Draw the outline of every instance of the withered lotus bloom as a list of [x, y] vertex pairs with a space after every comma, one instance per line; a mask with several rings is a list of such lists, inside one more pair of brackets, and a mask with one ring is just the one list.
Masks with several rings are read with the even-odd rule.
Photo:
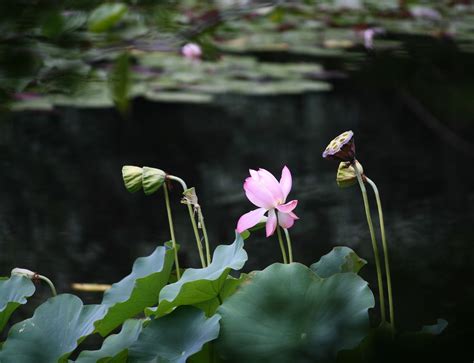
[[335, 138], [331, 141], [323, 153], [322, 156], [327, 159], [331, 159], [344, 162], [350, 162], [352, 163], [355, 159], [355, 150], [354, 133], [351, 131], [346, 131]]
[[339, 187], [342, 188], [349, 187], [357, 183], [357, 176], [354, 167], [357, 167], [361, 175], [364, 173], [362, 165], [356, 160], [354, 163], [348, 162], [341, 162], [338, 167], [337, 176], [336, 180]]

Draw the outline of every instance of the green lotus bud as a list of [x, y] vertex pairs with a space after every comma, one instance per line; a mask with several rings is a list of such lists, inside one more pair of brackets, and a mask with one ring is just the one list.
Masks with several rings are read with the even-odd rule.
[[[337, 173], [337, 182], [338, 186], [342, 188], [349, 187], [357, 183], [357, 178], [353, 164], [354, 163], [348, 162], [340, 162]], [[361, 175], [363, 175], [363, 168], [361, 164], [357, 161], [354, 162], [360, 172]]]
[[143, 171], [142, 182], [144, 191], [146, 195], [150, 195], [154, 193], [162, 186], [165, 181], [166, 177], [166, 173], [160, 169], [147, 167], [143, 167]]
[[143, 169], [139, 167], [127, 165], [122, 167], [122, 175], [125, 186], [128, 191], [132, 193], [136, 192], [142, 188], [142, 179]]

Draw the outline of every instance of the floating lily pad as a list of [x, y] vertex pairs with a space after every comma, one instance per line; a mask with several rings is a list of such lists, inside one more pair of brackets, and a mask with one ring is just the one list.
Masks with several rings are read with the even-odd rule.
[[22, 276], [13, 276], [5, 280], [0, 280], [0, 332], [3, 330], [11, 315], [19, 306], [27, 302], [26, 298], [32, 296], [35, 291], [35, 286], [31, 280]]
[[167, 316], [151, 320], [148, 324], [142, 331], [137, 340], [129, 349], [129, 363], [150, 362], [185, 363], [188, 357], [200, 351], [204, 344], [217, 338], [220, 329], [219, 325], [220, 315], [215, 315], [207, 319], [203, 312], [193, 307], [185, 306], [177, 309]]
[[78, 297], [70, 294], [61, 294], [48, 300], [36, 309], [33, 317], [13, 325], [0, 353], [0, 362], [28, 363], [49, 362], [65, 362], [67, 358], [83, 339], [94, 332], [94, 322], [102, 318], [106, 312], [106, 308], [101, 305], [84, 305]]
[[218, 341], [220, 354], [231, 362], [274, 362], [278, 363], [297, 362], [323, 362], [334, 359], [337, 353], [343, 349], [353, 348], [364, 338], [369, 329], [368, 309], [374, 307], [374, 297], [365, 281], [353, 273], [336, 274], [326, 279], [320, 278], [304, 265], [293, 263], [288, 265], [274, 264], [262, 271], [255, 274], [253, 278], [221, 305], [217, 312], [222, 315], [221, 326], [221, 334]]
[[360, 269], [366, 265], [367, 261], [359, 257], [353, 250], [348, 247], [343, 246], [339, 246], [333, 248], [329, 253], [321, 257], [320, 261], [313, 264], [310, 267], [317, 275], [323, 278], [329, 277], [337, 273], [351, 272], [358, 273]]
[[247, 260], [248, 256], [243, 248], [244, 244], [241, 235], [237, 233], [234, 243], [230, 245], [221, 245], [216, 248], [213, 255], [212, 262], [208, 267], [199, 269], [187, 269], [183, 274], [180, 280], [172, 284], [165, 286], [161, 291], [159, 298], [159, 304], [157, 309], [149, 309], [148, 313], [159, 316], [165, 315], [170, 312], [176, 307], [182, 305], [193, 305], [207, 301], [216, 298], [224, 285], [230, 270], [237, 270], [241, 269]]
[[95, 351], [82, 351], [75, 363], [103, 363], [114, 362], [116, 363], [121, 362], [125, 363], [128, 355], [128, 349], [137, 339], [143, 327], [143, 320], [133, 319], [125, 321], [119, 334], [111, 335], [106, 339], [104, 341], [101, 348]]
[[150, 256], [138, 258], [134, 263], [131, 274], [112, 286], [104, 295], [102, 304], [107, 307], [107, 313], [102, 320], [96, 322], [96, 331], [104, 336], [128, 319], [133, 317], [142, 312], [146, 308], [157, 304], [160, 291], [166, 284], [169, 280], [174, 258], [173, 249], [161, 246], [156, 248]]
[[90, 31], [95, 32], [104, 32], [112, 27], [124, 16], [127, 11], [127, 7], [125, 4], [117, 3], [104, 3], [95, 9], [91, 14], [88, 21], [88, 27]]

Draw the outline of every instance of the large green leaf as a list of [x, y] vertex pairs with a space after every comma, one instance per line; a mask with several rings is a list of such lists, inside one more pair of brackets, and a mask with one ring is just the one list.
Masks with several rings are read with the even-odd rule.
[[115, 25], [119, 21], [120, 21], [127, 11], [127, 5], [120, 3], [104, 3], [97, 7], [91, 14], [88, 21], [88, 25], [89, 29], [93, 32], [103, 32], [109, 29]]
[[212, 316], [216, 311], [220, 304], [237, 291], [240, 285], [248, 279], [248, 274], [241, 274], [238, 279], [233, 277], [229, 275], [225, 281], [218, 295], [210, 300], [209, 300], [192, 305], [197, 307], [205, 312], [206, 316]]
[[217, 338], [220, 329], [219, 324], [220, 316], [216, 314], [210, 318], [206, 318], [203, 312], [195, 308], [186, 306], [175, 309], [171, 314], [157, 319], [153, 319], [142, 331], [137, 340], [129, 349], [129, 363], [150, 362], [185, 363], [188, 357], [200, 351], [204, 344]]
[[142, 312], [146, 308], [157, 304], [160, 291], [167, 283], [170, 275], [174, 259], [173, 250], [167, 247], [159, 246], [150, 256], [138, 258], [134, 263], [131, 273], [119, 282], [112, 285], [110, 289], [105, 292], [102, 304], [108, 307], [107, 315], [104, 318], [96, 323], [96, 331], [104, 336], [128, 319], [133, 317]]
[[163, 288], [159, 296], [159, 304], [157, 309], [149, 309], [148, 312], [155, 315], [160, 316], [168, 313], [178, 306], [185, 305], [193, 305], [207, 301], [216, 298], [223, 287], [227, 277], [231, 269], [238, 270], [242, 268], [247, 259], [247, 254], [243, 248], [244, 244], [243, 240], [240, 234], [236, 234], [236, 238], [233, 244], [229, 245], [221, 245], [216, 248], [213, 257], [212, 262], [208, 267], [199, 269], [187, 269], [183, 274], [180, 280]]
[[319, 261], [311, 265], [310, 267], [319, 277], [326, 278], [337, 273], [351, 272], [358, 273], [361, 268], [367, 264], [367, 261], [359, 257], [353, 250], [348, 247], [343, 246], [339, 246], [333, 248], [329, 253], [321, 257]]
[[82, 351], [75, 363], [109, 363], [113, 362], [116, 363], [121, 362], [125, 363], [128, 355], [128, 349], [137, 339], [143, 327], [143, 320], [132, 319], [125, 321], [119, 334], [109, 336], [103, 343], [101, 349], [94, 351]]
[[35, 291], [35, 286], [31, 280], [22, 276], [13, 276], [8, 279], [0, 281], [0, 332], [2, 331], [11, 315], [19, 306], [27, 302], [26, 298], [32, 296]]
[[202, 349], [197, 353], [190, 357], [188, 361], [186, 362], [193, 363], [221, 363], [225, 362], [219, 357], [216, 347], [215, 349], [215, 340], [204, 345]]
[[66, 361], [66, 359], [82, 340], [94, 331], [94, 322], [104, 316], [106, 312], [106, 307], [99, 305], [84, 305], [78, 297], [70, 294], [61, 294], [48, 300], [37, 308], [32, 318], [25, 320], [14, 325], [11, 330], [0, 354], [0, 363], [29, 363]]
[[273, 264], [261, 272], [256, 273], [252, 279], [245, 284], [218, 309], [218, 313], [222, 315], [221, 326], [221, 335], [218, 342], [222, 356], [232, 362], [271, 362], [275, 363], [298, 362], [323, 362], [334, 358], [340, 350], [354, 347], [361, 341], [368, 331], [369, 325], [368, 309], [374, 306], [374, 297], [366, 282], [354, 273], [337, 274], [325, 279], [320, 278], [304, 265], [293, 263], [291, 264]]

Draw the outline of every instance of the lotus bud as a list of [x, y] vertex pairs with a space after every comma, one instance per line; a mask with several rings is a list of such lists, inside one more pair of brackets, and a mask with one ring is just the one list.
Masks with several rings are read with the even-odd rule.
[[346, 131], [332, 140], [322, 154], [323, 158], [336, 160], [346, 162], [353, 162], [355, 159], [355, 148], [354, 135], [352, 131]]
[[166, 177], [166, 173], [160, 169], [147, 167], [143, 167], [142, 181], [144, 193], [147, 195], [150, 195], [154, 193], [162, 186], [165, 181]]
[[143, 169], [139, 167], [127, 165], [122, 167], [122, 175], [124, 183], [126, 188], [129, 192], [134, 193], [138, 191], [142, 188], [142, 179]]
[[22, 268], [14, 268], [11, 272], [11, 276], [18, 275], [16, 276], [21, 276], [25, 277], [29, 279], [33, 279], [37, 277], [37, 274], [34, 272], [30, 270]]
[[363, 175], [363, 167], [357, 160], [353, 163], [349, 162], [340, 162], [337, 173], [337, 183], [339, 187], [344, 188], [349, 187], [357, 183], [357, 176], [355, 172], [354, 165], [357, 167], [361, 175]]

